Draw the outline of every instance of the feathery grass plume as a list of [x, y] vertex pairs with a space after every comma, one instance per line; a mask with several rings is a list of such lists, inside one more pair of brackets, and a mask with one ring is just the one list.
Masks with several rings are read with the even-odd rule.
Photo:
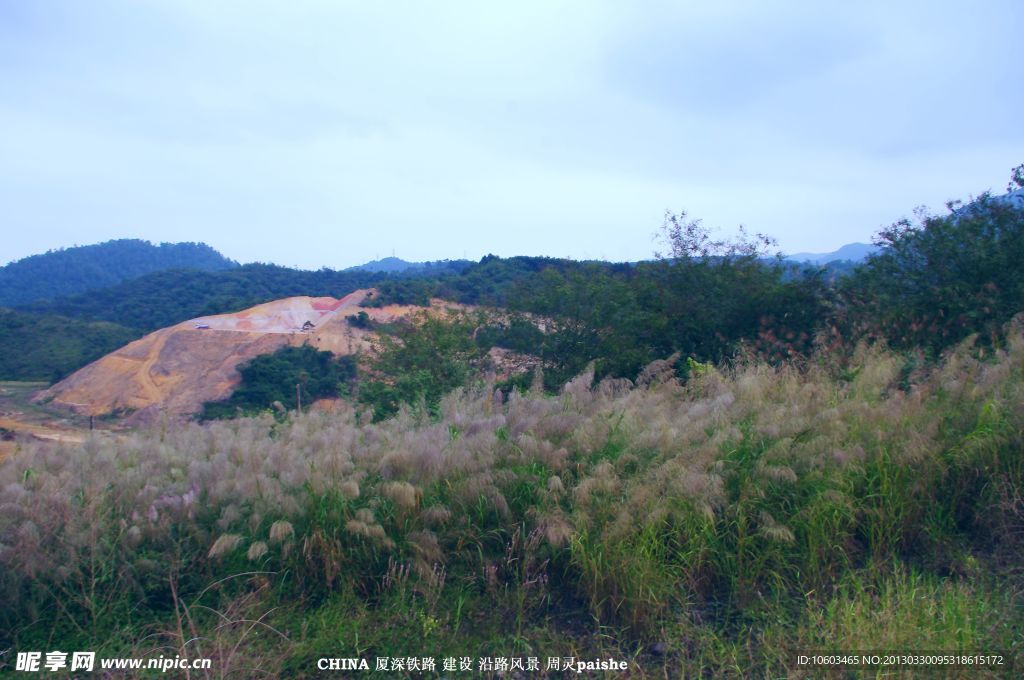
[[547, 439], [539, 440], [530, 436], [522, 436], [517, 439], [517, 444], [519, 444], [524, 462], [537, 461], [553, 470], [561, 470], [565, 468], [570, 457], [568, 449], [563, 446], [559, 446]]
[[420, 520], [425, 526], [438, 527], [448, 522], [452, 515], [451, 511], [446, 507], [439, 505], [433, 505], [422, 510], [419, 515]]
[[574, 534], [574, 529], [571, 523], [560, 513], [542, 518], [538, 528], [542, 530], [544, 537], [549, 544], [556, 549], [565, 547], [570, 541]]
[[439, 544], [437, 536], [431, 531], [414, 531], [407, 534], [406, 539], [411, 547], [415, 552], [418, 559], [427, 564], [430, 565], [443, 561], [443, 554]]
[[854, 362], [859, 368], [850, 385], [851, 395], [865, 399], [870, 403], [874, 403], [888, 392], [897, 381], [900, 371], [899, 360], [893, 355], [870, 350], [866, 348], [854, 355]]
[[573, 490], [573, 499], [578, 506], [586, 507], [602, 501], [604, 496], [616, 493], [619, 488], [619, 480], [614, 468], [608, 461], [602, 461], [592, 469], [591, 475], [583, 479]]
[[795, 536], [789, 528], [777, 522], [773, 516], [765, 511], [761, 511], [760, 516], [760, 530], [766, 537], [774, 541], [790, 544], [795, 543]]
[[602, 379], [598, 384], [596, 388], [596, 394], [603, 402], [611, 402], [621, 398], [630, 392], [634, 386], [633, 382], [627, 378], [613, 378], [609, 376]]
[[137, 548], [143, 541], [142, 531], [138, 526], [132, 525], [126, 533], [125, 539], [128, 546], [132, 548]]
[[562, 395], [569, 398], [569, 402], [574, 404], [574, 408], [581, 408], [590, 403], [593, 397], [591, 390], [594, 382], [595, 372], [595, 366], [594, 362], [590, 362], [584, 371], [563, 386], [561, 392]]
[[546, 486], [548, 491], [551, 495], [556, 497], [559, 496], [565, 492], [565, 488], [561, 478], [557, 475], [553, 475], [548, 478]]
[[261, 541], [253, 542], [247, 552], [247, 558], [251, 561], [255, 561], [259, 559], [267, 553], [268, 547], [266, 543]]
[[379, 524], [372, 520], [372, 514], [367, 511], [360, 511], [355, 519], [348, 520], [345, 524], [345, 530], [349, 533], [371, 539], [392, 548], [394, 544], [387, 536], [385, 529]]
[[791, 467], [784, 465], [767, 465], [760, 461], [757, 465], [757, 473], [761, 478], [772, 481], [792, 483], [797, 481], [797, 475]]
[[504, 425], [505, 418], [500, 414], [481, 419], [473, 414], [467, 414], [464, 421], [456, 423], [465, 437], [474, 437], [478, 435], [492, 435]]
[[[256, 533], [263, 524], [263, 516], [261, 512], [257, 510], [253, 510], [248, 518], [248, 528], [251, 533]], [[295, 503], [293, 499], [289, 498], [282, 502], [282, 509], [287, 514], [293, 514], [288, 511], [293, 511], [295, 507]]]
[[846, 449], [837, 448], [832, 450], [831, 455], [832, 459], [841, 466], [851, 463], [860, 463], [864, 461], [866, 457], [866, 453], [862, 447], [857, 444]]
[[358, 498], [360, 494], [360, 489], [357, 481], [350, 479], [341, 483], [338, 488], [342, 495], [347, 498], [352, 499]]
[[636, 385], [645, 388], [658, 385], [664, 383], [675, 381], [675, 365], [681, 357], [680, 352], [676, 352], [667, 358], [662, 360], [655, 360], [644, 367], [637, 378]]
[[687, 468], [683, 468], [677, 475], [672, 478], [672, 492], [692, 502], [702, 502], [712, 505], [723, 503], [725, 499], [723, 488], [724, 484], [722, 476], [714, 472], [703, 472]]
[[212, 559], [220, 558], [234, 550], [242, 541], [242, 536], [238, 534], [221, 534], [208, 551], [207, 556]]
[[407, 482], [388, 482], [382, 486], [382, 493], [388, 498], [394, 502], [397, 507], [408, 510], [417, 508], [419, 496], [416, 487]]
[[345, 530], [350, 533], [359, 536], [370, 537], [370, 526], [364, 522], [357, 519], [353, 519], [346, 522], [345, 526]]
[[292, 524], [285, 520], [278, 520], [271, 525], [268, 536], [271, 543], [280, 543], [294, 536], [295, 532]]

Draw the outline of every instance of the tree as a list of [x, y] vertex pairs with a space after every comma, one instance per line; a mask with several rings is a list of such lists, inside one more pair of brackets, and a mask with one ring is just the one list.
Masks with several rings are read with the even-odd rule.
[[[662, 227], [662, 240], [669, 248], [669, 258], [676, 261], [715, 258], [755, 258], [768, 256], [770, 250], [778, 245], [774, 238], [758, 232], [751, 237], [742, 225], [738, 229], [738, 234], [734, 239], [714, 238], [711, 230], [704, 226], [701, 219], [689, 219], [685, 210], [676, 214], [666, 211]], [[655, 254], [660, 259], [664, 259], [659, 253]]]
[[1024, 163], [1011, 170], [1011, 179], [1007, 189], [1008, 192], [1012, 191], [1016, 188], [1017, 189], [1024, 188]]
[[788, 278], [780, 257], [770, 258], [769, 253], [776, 245], [775, 239], [760, 233], [751, 235], [741, 226], [733, 239], [715, 237], [699, 220], [689, 219], [685, 212], [667, 213], [661, 230], [670, 253], [649, 266], [649, 273], [655, 280], [651, 302], [667, 320], [666, 335], [671, 345], [661, 348], [665, 355], [678, 351], [702, 361], [727, 359], [742, 342], [767, 358], [781, 358], [809, 350], [815, 329], [823, 317], [827, 299], [827, 290], [822, 278], [808, 275]]
[[331, 352], [318, 350], [306, 344], [300, 347], [285, 347], [272, 354], [258, 356], [239, 367], [241, 383], [227, 400], [205, 403], [200, 419], [230, 418], [239, 413], [253, 413], [270, 409], [277, 401], [289, 410], [297, 407], [300, 393], [310, 402], [319, 398], [340, 396], [356, 375], [356, 360], [350, 356], [335, 357]]
[[380, 420], [395, 414], [402, 403], [415, 404], [422, 400], [431, 411], [435, 411], [442, 397], [457, 387], [465, 385], [485, 354], [473, 340], [474, 323], [466, 318], [457, 318], [451, 321], [424, 316], [409, 325], [397, 328], [394, 335], [381, 335], [376, 357], [372, 362], [366, 378], [360, 388], [359, 398], [361, 402], [373, 407], [375, 420]]
[[[879, 232], [875, 242], [884, 247], [843, 284], [843, 316], [848, 332], [882, 338], [899, 347], [921, 346], [936, 353], [973, 333], [979, 333], [983, 343], [994, 340], [1007, 320], [1024, 309], [1024, 273], [1019, 264], [1024, 256], [1024, 211], [1005, 201], [986, 193], [969, 205], [953, 210], [953, 203], [947, 216], [930, 216], [922, 212], [915, 223], [904, 219]], [[1014, 170], [1014, 181], [1018, 179], [1023, 166]]]

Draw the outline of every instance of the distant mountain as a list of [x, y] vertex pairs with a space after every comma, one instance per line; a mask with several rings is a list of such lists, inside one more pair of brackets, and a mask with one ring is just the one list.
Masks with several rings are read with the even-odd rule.
[[823, 264], [835, 261], [861, 261], [879, 250], [879, 246], [861, 243], [849, 243], [835, 251], [824, 253], [796, 253], [785, 257], [786, 260], [797, 262], [807, 262], [815, 264]]
[[0, 306], [14, 306], [76, 294], [110, 286], [154, 272], [175, 269], [191, 269], [203, 271], [220, 271], [234, 268], [239, 265], [207, 245], [200, 243], [162, 243], [158, 245], [140, 239], [120, 239], [93, 245], [79, 246], [27, 257], [0, 268]]
[[1024, 187], [1001, 195], [994, 195], [986, 193], [977, 199], [965, 205], [958, 207], [953, 210], [953, 214], [958, 217], [962, 217], [983, 212], [988, 205], [1013, 207], [1018, 210], [1024, 210]]
[[1024, 187], [1016, 190], [1008, 192], [1002, 196], [994, 197], [997, 201], [1010, 205], [1020, 210], [1024, 210]]
[[409, 262], [396, 257], [388, 257], [371, 261], [364, 264], [351, 267], [344, 271], [352, 271], [385, 272], [389, 273], [400, 272], [415, 268], [421, 268], [423, 264]]
[[[833, 252], [825, 253], [813, 253], [803, 252], [785, 256], [786, 261], [803, 262], [821, 265], [831, 262], [840, 261], [860, 262], [880, 250], [879, 246], [861, 243], [850, 243]], [[1001, 195], [986, 193], [970, 202], [953, 208], [952, 214], [955, 219], [979, 213], [987, 209], [987, 206], [1003, 206], [1012, 207], [1019, 210], [1024, 210], [1024, 188], [1020, 188]]]
[[474, 263], [467, 260], [443, 260], [432, 262], [409, 262], [397, 257], [387, 257], [385, 258], [371, 261], [364, 264], [351, 267], [343, 271], [350, 272], [354, 271], [395, 274], [400, 274], [442, 273], [446, 272], [459, 273]]

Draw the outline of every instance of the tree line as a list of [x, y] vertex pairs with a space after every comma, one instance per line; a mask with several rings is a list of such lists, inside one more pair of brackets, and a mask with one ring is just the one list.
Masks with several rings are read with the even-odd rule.
[[[770, 255], [771, 239], [743, 234], [727, 242], [684, 213], [667, 213], [663, 228], [664, 254], [651, 261], [636, 263], [581, 262], [545, 257], [485, 257], [476, 264], [421, 269], [403, 275], [356, 271], [304, 271], [263, 264], [247, 265], [220, 272], [159, 271], [109, 288], [21, 307], [25, 313], [116, 323], [117, 332], [99, 335], [89, 351], [113, 350], [122, 339], [198, 316], [229, 312], [290, 295], [344, 295], [357, 288], [377, 286], [376, 304], [428, 304], [431, 297], [506, 310], [488, 321], [456, 322], [445, 333], [434, 327], [420, 342], [411, 328], [397, 328], [382, 341], [380, 365], [365, 383], [379, 412], [394, 412], [398, 403], [425, 398], [431, 402], [483, 362], [481, 354], [494, 345], [537, 356], [546, 388], [554, 389], [593, 363], [596, 377], [635, 377], [646, 364], [678, 353], [698, 363], [726, 361], [739, 352], [774, 361], [806, 356], [823, 343], [852, 345], [863, 339], [934, 357], [975, 332], [983, 343], [998, 344], [1000, 327], [1024, 307], [1024, 276], [1016, 265], [1024, 254], [1022, 211], [1003, 197], [986, 194], [966, 207], [951, 205], [944, 215], [922, 215], [914, 222], [902, 220], [877, 234], [881, 250], [859, 266], [798, 266]], [[46, 379], [83, 364], [91, 354], [58, 349], [62, 362], [46, 362], [44, 353], [25, 358], [17, 375]], [[20, 335], [0, 334], [25, 347], [34, 325], [22, 322]], [[442, 370], [431, 361], [449, 351], [458, 365]], [[679, 361], [681, 375], [693, 364]], [[467, 335], [456, 343], [451, 335]]]
[[[964, 208], [951, 203], [943, 215], [920, 214], [916, 221], [901, 220], [877, 234], [878, 252], [856, 267], [802, 266], [770, 257], [771, 238], [742, 234], [732, 240], [720, 240], [700, 222], [682, 213], [668, 213], [662, 228], [666, 253], [653, 261], [630, 264], [585, 263], [545, 258], [488, 258], [458, 274], [382, 285], [381, 302], [424, 303], [433, 296], [469, 304], [491, 305], [509, 311], [487, 321], [451, 323], [444, 332], [435, 325], [419, 336], [409, 330], [386, 342], [363, 398], [381, 413], [393, 413], [400, 402], [437, 405], [441, 394], [482, 360], [482, 353], [494, 345], [536, 356], [545, 388], [553, 391], [591, 365], [596, 377], [636, 378], [646, 364], [674, 355], [690, 359], [675, 363], [680, 378], [705, 362], [722, 363], [740, 355], [780, 363], [828, 349], [848, 359], [859, 342], [882, 343], [908, 354], [908, 365], [937, 359], [944, 351], [973, 336], [982, 354], [1003, 344], [1002, 327], [1024, 307], [1024, 213], [1015, 201], [986, 193]], [[509, 382], [524, 388], [533, 378], [527, 374]], [[436, 356], [459, 365], [439, 368]], [[1017, 189], [1021, 188], [1019, 167], [1014, 172]]]

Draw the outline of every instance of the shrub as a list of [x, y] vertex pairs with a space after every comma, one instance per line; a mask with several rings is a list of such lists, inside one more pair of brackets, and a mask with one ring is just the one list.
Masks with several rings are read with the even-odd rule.
[[336, 397], [345, 392], [349, 383], [356, 376], [356, 362], [353, 356], [335, 357], [331, 352], [318, 350], [308, 345], [297, 347], [285, 347], [271, 354], [257, 357], [238, 368], [242, 381], [229, 398], [222, 401], [205, 403], [200, 416], [201, 420], [236, 417], [240, 412], [249, 414], [271, 409], [276, 402], [288, 409], [297, 409], [299, 397], [304, 396], [310, 403], [318, 398]]

